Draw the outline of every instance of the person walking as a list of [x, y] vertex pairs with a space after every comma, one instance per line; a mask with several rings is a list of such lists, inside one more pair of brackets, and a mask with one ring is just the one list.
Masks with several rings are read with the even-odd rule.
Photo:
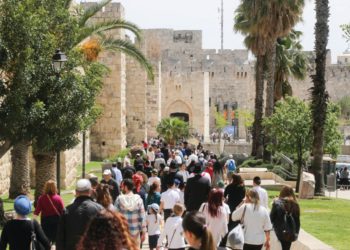
[[178, 192], [175, 188], [175, 186], [174, 179], [169, 179], [168, 182], [168, 187], [167, 191], [163, 192], [161, 195], [160, 211], [164, 213], [164, 221], [166, 221], [171, 214], [172, 214], [174, 205], [179, 202], [180, 202], [180, 196]]
[[183, 232], [184, 230], [184, 236], [190, 247], [188, 250], [215, 250], [216, 248], [213, 238], [212, 234], [206, 225], [206, 219], [202, 213], [193, 211], [186, 214], [182, 222]]
[[146, 205], [147, 207], [152, 204], [155, 203], [159, 206], [160, 204], [161, 196], [159, 192], [160, 190], [160, 184], [158, 182], [154, 182], [150, 187], [150, 190], [147, 196], [146, 201]]
[[240, 207], [232, 213], [231, 219], [234, 221], [243, 220], [244, 234], [244, 245], [243, 250], [261, 250], [264, 245], [266, 250], [270, 250], [270, 231], [272, 230], [272, 226], [269, 215], [267, 210], [264, 206], [260, 205], [259, 196], [258, 192], [253, 189], [247, 191], [245, 203]]
[[28, 197], [24, 195], [20, 195], [15, 199], [14, 204], [14, 208], [16, 215], [14, 219], [7, 221], [3, 229], [1, 234], [0, 245], [0, 250], [6, 250], [8, 245], [10, 250], [29, 250], [30, 248], [32, 233], [34, 232], [37, 240], [40, 244], [44, 250], [49, 250], [51, 247], [50, 243], [42, 229], [39, 223], [35, 220], [31, 220], [28, 215], [31, 211], [32, 206], [30, 201]]
[[98, 184], [96, 190], [96, 202], [101, 205], [104, 209], [109, 209], [107, 210], [115, 211], [115, 209], [113, 203], [112, 198], [109, 192], [109, 186], [106, 184], [101, 184]]
[[114, 202], [120, 193], [119, 186], [117, 182], [112, 177], [112, 173], [110, 169], [105, 169], [103, 172], [103, 178], [100, 183], [108, 185], [109, 191], [110, 194], [112, 198], [112, 202], [114, 203]]
[[126, 217], [128, 223], [128, 227], [132, 238], [136, 241], [138, 246], [145, 240], [146, 230], [146, 216], [143, 202], [141, 198], [138, 194], [133, 194], [134, 186], [134, 182], [130, 179], [124, 179], [121, 186], [123, 193], [119, 196], [115, 202], [116, 211], [120, 213]]
[[212, 189], [209, 195], [208, 202], [202, 204], [199, 211], [203, 213], [206, 219], [206, 224], [208, 228], [212, 233], [213, 239], [216, 246], [220, 244], [221, 240], [228, 232], [228, 220], [227, 222], [228, 215], [223, 205], [223, 196], [224, 198], [223, 192], [217, 189]]
[[236, 164], [234, 158], [233, 160], [233, 155], [231, 155], [233, 154], [229, 155], [229, 158], [224, 165], [224, 171], [226, 174], [227, 179], [228, 183], [230, 183], [232, 179], [232, 175], [236, 170]]
[[67, 206], [65, 212], [61, 217], [59, 223], [57, 235], [56, 246], [56, 250], [75, 250], [80, 239], [86, 229], [92, 218], [96, 216], [103, 208], [102, 206], [92, 200], [91, 196], [91, 182], [87, 179], [79, 179], [76, 184], [76, 197], [74, 201], [71, 205]]
[[45, 183], [42, 195], [38, 199], [34, 213], [35, 216], [41, 215], [41, 225], [44, 232], [47, 237], [51, 243], [54, 243], [56, 240], [58, 223], [61, 215], [62, 215], [64, 210], [64, 206], [62, 198], [57, 194], [57, 188], [55, 182], [50, 180]]
[[210, 185], [210, 181], [205, 177], [201, 175], [202, 167], [200, 163], [195, 164], [194, 173], [196, 175], [188, 179], [185, 189], [184, 194], [184, 198], [185, 206], [187, 211], [198, 211], [198, 210], [202, 204], [208, 200], [208, 196], [211, 188]]
[[135, 250], [139, 250], [139, 247], [135, 243], [129, 232], [127, 222], [124, 216], [119, 213], [114, 212], [109, 210], [103, 210], [94, 217], [83, 235], [78, 243], [77, 250], [113, 250], [120, 249]]
[[175, 213], [170, 217], [168, 219], [165, 223], [164, 228], [158, 240], [157, 247], [158, 250], [160, 246], [163, 246], [163, 242], [166, 237], [167, 241], [167, 249], [170, 250], [185, 250], [185, 241], [183, 236], [182, 219], [182, 215], [184, 211], [184, 209], [182, 205], [178, 203], [177, 202], [172, 209]]
[[259, 176], [255, 176], [253, 179], [253, 189], [257, 191], [259, 195], [260, 204], [266, 208], [266, 209], [270, 209], [268, 207], [268, 195], [266, 190], [260, 186], [261, 184], [261, 178]]
[[159, 213], [159, 205], [155, 203], [154, 203], [150, 205], [149, 204], [146, 219], [149, 246], [150, 250], [152, 250], [156, 249], [158, 240], [160, 235], [160, 226], [162, 219], [160, 214]]
[[[280, 192], [278, 199], [274, 200], [271, 211], [270, 216], [274, 231], [276, 235], [282, 246], [282, 250], [290, 250], [292, 242], [296, 240], [300, 230], [300, 208], [295, 196], [294, 192], [292, 188], [285, 185]], [[289, 239], [288, 235], [285, 235], [286, 230], [290, 229], [292, 234], [295, 238]], [[285, 225], [289, 223], [291, 225]]]

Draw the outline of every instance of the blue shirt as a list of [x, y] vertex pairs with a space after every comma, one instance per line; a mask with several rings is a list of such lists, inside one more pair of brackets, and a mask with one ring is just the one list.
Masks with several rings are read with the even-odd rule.
[[116, 179], [115, 179], [119, 186], [120, 186], [121, 183], [123, 179], [122, 176], [121, 171], [116, 167], [112, 167], [112, 169], [115, 174]]

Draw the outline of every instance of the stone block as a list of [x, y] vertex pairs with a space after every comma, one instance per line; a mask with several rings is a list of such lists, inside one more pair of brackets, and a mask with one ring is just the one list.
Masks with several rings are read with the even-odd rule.
[[305, 172], [303, 172], [301, 176], [300, 184], [299, 189], [299, 198], [302, 199], [310, 199], [314, 197], [315, 183], [315, 178], [313, 174]]

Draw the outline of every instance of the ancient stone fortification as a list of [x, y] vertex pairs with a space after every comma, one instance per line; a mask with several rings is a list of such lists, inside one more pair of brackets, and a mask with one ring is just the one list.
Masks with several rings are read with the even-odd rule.
[[[111, 69], [111, 73], [105, 80], [105, 85], [98, 101], [103, 109], [103, 114], [91, 131], [91, 154], [94, 159], [103, 159], [116, 153], [127, 144], [131, 145], [156, 135], [156, 126], [163, 117], [177, 116], [189, 121], [190, 125], [206, 140], [215, 128], [215, 113], [220, 112], [227, 118], [228, 122], [236, 128], [235, 135], [239, 138], [245, 138], [246, 134], [244, 126], [237, 116], [236, 111], [240, 109], [253, 110], [255, 93], [254, 76], [254, 62], [248, 60], [248, 50], [214, 50], [202, 48], [202, 32], [198, 30], [146, 29], [143, 33], [143, 40], [135, 42], [152, 63], [156, 77], [154, 82], [149, 81], [144, 70], [132, 59], [113, 53], [104, 53], [101, 57], [101, 61], [107, 64]], [[350, 55], [339, 56], [339, 64], [331, 65], [329, 55], [327, 67], [327, 87], [331, 100], [337, 100], [342, 97], [350, 94], [349, 81], [350, 67], [346, 65], [350, 59]], [[124, 8], [118, 3], [112, 3], [97, 15], [94, 21], [109, 19], [115, 17], [124, 17]], [[294, 94], [305, 100], [309, 99], [309, 89], [312, 85], [311, 77], [307, 77], [304, 81], [291, 80]], [[119, 31], [111, 34], [117, 37], [125, 37], [123, 33]], [[309, 75], [314, 72], [311, 68]]]

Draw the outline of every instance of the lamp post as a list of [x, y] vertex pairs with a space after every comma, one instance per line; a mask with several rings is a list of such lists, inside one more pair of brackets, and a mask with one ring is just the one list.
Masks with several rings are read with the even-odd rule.
[[[68, 59], [67, 58], [65, 54], [59, 49], [58, 48], [52, 58], [52, 67], [57, 77], [58, 82], [59, 80], [61, 71], [63, 68]], [[56, 171], [57, 185], [58, 193], [60, 193], [60, 150], [57, 150], [56, 161]]]

